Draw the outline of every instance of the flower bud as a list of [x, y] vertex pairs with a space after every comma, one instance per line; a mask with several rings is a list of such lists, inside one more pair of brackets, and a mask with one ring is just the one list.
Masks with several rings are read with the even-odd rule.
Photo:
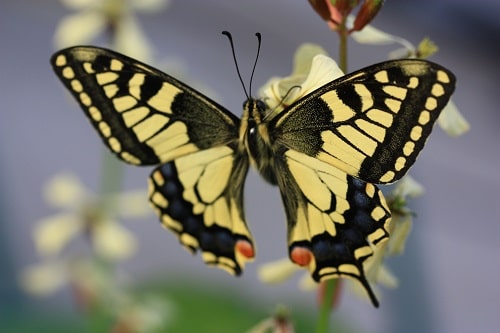
[[368, 23], [372, 21], [379, 11], [382, 6], [384, 2], [383, 0], [366, 0], [362, 5], [355, 18], [353, 26], [351, 31], [359, 31], [363, 29]]

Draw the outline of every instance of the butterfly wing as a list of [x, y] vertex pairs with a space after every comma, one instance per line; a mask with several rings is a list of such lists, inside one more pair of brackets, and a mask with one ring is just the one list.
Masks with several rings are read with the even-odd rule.
[[185, 247], [193, 253], [200, 249], [205, 262], [210, 265], [215, 265], [226, 270], [235, 275], [239, 275], [246, 261], [253, 259], [254, 251], [252, 239], [244, 221], [243, 210], [243, 187], [249, 163], [246, 155], [237, 155], [229, 146], [223, 146], [202, 151], [178, 158], [155, 169], [151, 175], [149, 185], [149, 197], [158, 214], [163, 225], [177, 234], [180, 241]]
[[274, 168], [287, 214], [289, 254], [292, 261], [308, 268], [316, 281], [340, 277], [350, 277], [359, 280], [367, 291], [374, 305], [379, 304], [366, 279], [362, 264], [389, 235], [390, 211], [380, 190], [371, 183], [388, 183], [401, 178], [411, 166], [424, 145], [440, 112], [447, 103], [454, 88], [455, 79], [452, 73], [440, 66], [423, 60], [399, 60], [378, 64], [350, 74], [323, 86], [290, 106], [269, 122], [269, 136], [275, 152], [280, 152], [275, 161]]
[[390, 221], [390, 211], [380, 190], [374, 185], [353, 177], [327, 163], [293, 150], [288, 150], [276, 165], [276, 174], [284, 205], [288, 223], [288, 237], [289, 255], [292, 261], [308, 268], [314, 280], [321, 281], [332, 278], [347, 277], [358, 279], [365, 288], [376, 307], [378, 303], [365, 276], [362, 263], [373, 254], [373, 248], [389, 238], [388, 229]]
[[152, 67], [113, 51], [90, 46], [78, 46], [62, 50], [53, 55], [51, 62], [55, 72], [78, 102], [101, 137], [103, 141], [113, 153], [125, 162], [138, 165], [151, 165], [173, 160], [180, 156], [234, 141], [238, 138], [239, 119], [219, 105], [183, 83]]
[[58, 51], [51, 60], [55, 72], [79, 103], [109, 149], [125, 162], [138, 165], [165, 164], [155, 169], [150, 177], [149, 197], [163, 224], [178, 235], [180, 242], [193, 252], [200, 248], [205, 262], [224, 268], [234, 274], [240, 274], [245, 261], [252, 259], [254, 255], [253, 241], [244, 219], [242, 192], [244, 180], [248, 169], [248, 158], [237, 149], [240, 120], [222, 107], [183, 83], [145, 64], [110, 50], [87, 46], [79, 46]]
[[271, 140], [286, 147], [320, 159], [342, 170], [351, 175], [371, 183], [388, 183], [400, 179], [409, 169], [424, 145], [440, 112], [447, 103], [454, 89], [455, 79], [453, 74], [439, 65], [424, 60], [409, 59], [386, 62], [366, 68], [343, 77], [323, 86], [292, 105], [277, 116], [269, 123]]

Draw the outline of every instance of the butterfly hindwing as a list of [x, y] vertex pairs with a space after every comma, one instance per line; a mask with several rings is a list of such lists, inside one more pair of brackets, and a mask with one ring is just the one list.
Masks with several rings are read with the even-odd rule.
[[239, 119], [222, 107], [183, 83], [145, 64], [110, 50], [88, 46], [78, 46], [59, 51], [52, 58], [52, 64], [56, 73], [64, 84], [74, 96], [109, 149], [121, 159], [129, 163], [139, 165], [151, 165], [172, 160], [183, 155], [234, 141], [238, 138]]
[[246, 261], [254, 259], [254, 249], [251, 235], [245, 223], [243, 213], [243, 192], [244, 182], [248, 169], [248, 163], [246, 155], [237, 155], [228, 145], [205, 150], [178, 158], [155, 169], [152, 173], [149, 181], [149, 197], [158, 214], [163, 225], [177, 234], [181, 243], [193, 253], [199, 249], [205, 262], [210, 265], [214, 265], [227, 270], [233, 274], [239, 275]]
[[269, 127], [271, 139], [285, 146], [322, 160], [342, 170], [351, 175], [372, 183], [388, 183], [400, 179], [409, 169], [424, 145], [440, 112], [447, 103], [454, 88], [455, 80], [453, 74], [439, 65], [424, 60], [408, 59], [386, 62], [363, 69], [326, 84], [289, 107], [272, 120]]
[[[319, 282], [330, 278], [347, 277], [354, 278], [360, 281], [376, 305], [376, 299], [366, 279], [362, 263], [373, 254], [375, 247], [388, 239], [389, 235], [390, 211], [380, 190], [374, 185], [353, 177], [327, 163], [293, 150], [289, 150], [283, 154], [285, 158], [283, 164], [277, 164], [276, 172], [288, 222], [288, 242], [290, 258], [294, 262], [307, 266], [313, 278]], [[301, 262], [301, 257], [305, 252], [311, 255], [306, 262]]]

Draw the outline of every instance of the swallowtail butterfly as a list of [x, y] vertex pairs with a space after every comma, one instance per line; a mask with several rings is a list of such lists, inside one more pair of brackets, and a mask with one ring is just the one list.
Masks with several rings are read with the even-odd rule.
[[130, 164], [156, 166], [149, 179], [149, 198], [163, 225], [174, 232], [182, 244], [193, 253], [200, 250], [204, 261], [238, 275], [242, 273], [245, 262], [254, 259], [255, 250], [252, 237], [244, 218], [243, 189], [249, 165], [253, 165], [268, 182], [279, 187], [288, 223], [288, 254], [292, 261], [308, 268], [315, 281], [344, 277], [356, 278], [365, 288], [375, 306], [378, 302], [365, 276], [362, 263], [373, 254], [376, 247], [387, 240], [391, 214], [382, 193], [373, 183], [382, 184], [394, 182], [402, 177], [414, 162], [454, 89], [455, 77], [450, 71], [434, 63], [414, 59], [387, 61], [357, 71], [330, 82], [290, 105], [284, 110], [271, 117], [264, 102], [250, 97], [245, 101], [242, 117], [238, 118], [226, 109], [192, 88], [157, 69], [113, 51], [93, 46], [77, 46], [61, 50], [53, 55], [51, 62], [56, 74], [76, 99], [108, 148], [120, 159]]

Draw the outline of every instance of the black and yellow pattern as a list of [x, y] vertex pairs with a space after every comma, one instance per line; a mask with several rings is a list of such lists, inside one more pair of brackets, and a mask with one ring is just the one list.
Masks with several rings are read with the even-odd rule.
[[292, 261], [309, 269], [314, 279], [319, 281], [331, 278], [350, 277], [359, 280], [366, 289], [374, 304], [379, 305], [365, 277], [363, 263], [388, 236], [390, 213], [382, 193], [373, 183], [389, 183], [400, 179], [412, 165], [430, 133], [434, 123], [453, 91], [455, 80], [452, 73], [440, 66], [424, 60], [405, 60], [389, 61], [363, 69], [326, 84], [273, 117], [266, 117], [269, 111], [261, 101], [250, 98], [245, 104], [241, 120], [211, 100], [177, 80], [147, 65], [112, 51], [95, 47], [79, 46], [60, 51], [51, 58], [56, 73], [77, 100], [109, 149], [125, 162], [137, 165], [160, 165], [152, 172], [149, 182], [149, 197], [164, 226], [175, 232], [183, 245], [192, 252], [201, 251], [204, 261], [238, 275], [242, 272], [245, 262], [253, 259], [255, 254], [252, 237], [245, 223], [243, 204], [244, 181], [250, 164], [254, 166], [269, 183], [279, 186], [288, 222], [289, 257]]

